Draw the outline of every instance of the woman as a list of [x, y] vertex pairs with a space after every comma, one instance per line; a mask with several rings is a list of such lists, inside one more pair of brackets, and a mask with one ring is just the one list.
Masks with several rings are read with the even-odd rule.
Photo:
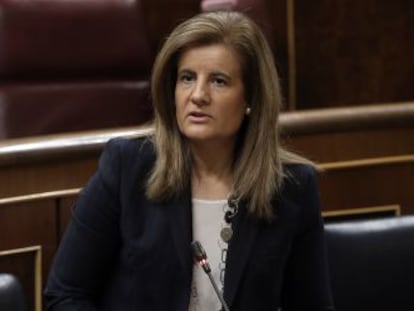
[[73, 218], [61, 243], [50, 274], [45, 293], [49, 310], [219, 310], [221, 304], [208, 278], [193, 260], [191, 242], [199, 240], [207, 251], [213, 278], [223, 292], [224, 299], [230, 310], [333, 310], [326, 266], [323, 230], [314, 171], [309, 162], [283, 149], [279, 144], [278, 119], [281, 97], [277, 74], [270, 49], [262, 33], [252, 21], [240, 13], [231, 12], [202, 13], [177, 26], [166, 41], [154, 64], [152, 79], [152, 98], [155, 112], [154, 133], [149, 138], [136, 140], [114, 139], [107, 144], [100, 160], [99, 169], [80, 194], [73, 213]]

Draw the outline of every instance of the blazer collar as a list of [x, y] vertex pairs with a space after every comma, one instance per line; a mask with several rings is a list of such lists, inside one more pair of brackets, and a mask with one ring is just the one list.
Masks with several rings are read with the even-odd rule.
[[169, 216], [169, 222], [174, 244], [182, 269], [185, 273], [184, 277], [191, 281], [192, 269], [193, 264], [191, 247], [192, 235], [192, 224], [191, 201], [191, 193], [186, 193], [167, 205]]
[[232, 305], [238, 289], [250, 253], [257, 234], [258, 227], [253, 218], [248, 214], [246, 206], [242, 205], [237, 216], [235, 217], [233, 225], [234, 234], [229, 244], [226, 262], [225, 280], [224, 289], [224, 298], [228, 305]]

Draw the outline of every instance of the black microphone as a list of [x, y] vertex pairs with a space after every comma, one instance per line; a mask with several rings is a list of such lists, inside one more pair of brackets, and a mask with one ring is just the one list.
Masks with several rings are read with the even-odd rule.
[[209, 264], [208, 261], [207, 255], [204, 249], [199, 241], [193, 241], [191, 244], [193, 251], [194, 258], [198, 264], [202, 267], [204, 271], [208, 276], [213, 287], [221, 303], [224, 310], [226, 311], [230, 311], [221, 293], [218, 288], [216, 283], [211, 274], [211, 269]]

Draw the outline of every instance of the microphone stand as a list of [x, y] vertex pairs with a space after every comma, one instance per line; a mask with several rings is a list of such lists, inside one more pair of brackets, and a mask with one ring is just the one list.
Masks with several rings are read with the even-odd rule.
[[211, 274], [211, 270], [210, 266], [208, 262], [207, 255], [204, 249], [199, 241], [195, 241], [191, 244], [192, 246], [195, 260], [198, 262], [208, 276], [213, 287], [221, 303], [224, 310], [225, 311], [230, 311], [230, 310], [221, 293], [217, 286], [217, 285]]

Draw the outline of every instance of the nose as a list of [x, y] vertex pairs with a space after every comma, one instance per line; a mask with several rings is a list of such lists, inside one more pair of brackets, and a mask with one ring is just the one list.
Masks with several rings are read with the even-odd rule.
[[207, 83], [206, 83], [200, 79], [195, 84], [191, 94], [191, 100], [195, 105], [199, 106], [208, 104], [209, 100], [209, 95]]

